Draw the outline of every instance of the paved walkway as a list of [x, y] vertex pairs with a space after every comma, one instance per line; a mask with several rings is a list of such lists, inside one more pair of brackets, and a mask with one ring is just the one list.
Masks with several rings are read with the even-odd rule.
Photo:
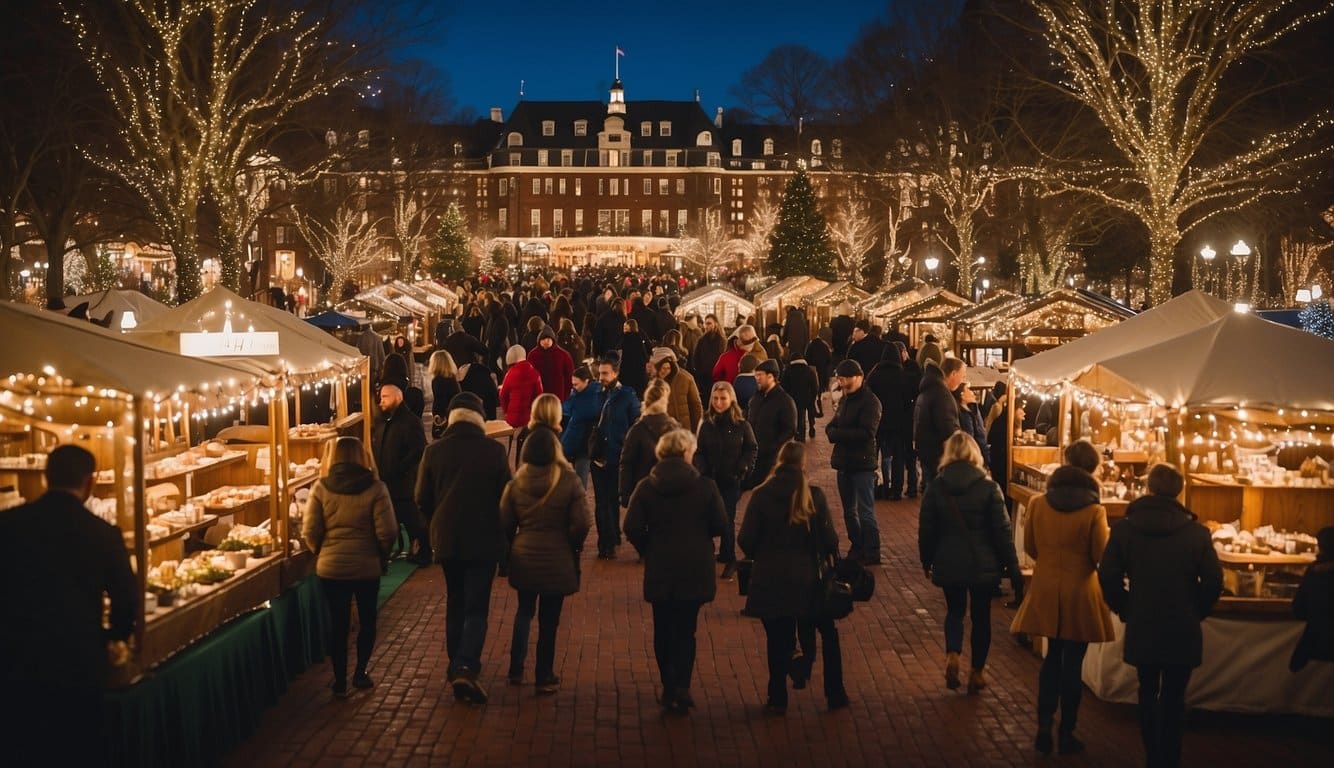
[[[1123, 766], [1142, 764], [1134, 707], [1104, 703], [1085, 692], [1078, 731], [1089, 747], [1086, 756], [1040, 758], [1031, 747], [1039, 659], [1015, 643], [1007, 628], [1014, 612], [995, 606], [989, 689], [976, 697], [948, 691], [943, 684], [943, 595], [923, 579], [916, 560], [916, 504], [877, 502], [885, 557], [874, 599], [840, 624], [850, 709], [826, 713], [818, 666], [809, 689], [792, 693], [786, 717], [768, 717], [762, 712], [766, 675], [762, 626], [738, 614], [743, 604], [733, 584], [720, 584], [719, 598], [701, 612], [694, 697], [699, 707], [687, 718], [663, 718], [655, 699], [658, 683], [652, 658], [650, 612], [641, 595], [641, 570], [627, 544], [616, 562], [596, 561], [587, 547], [583, 591], [566, 602], [555, 661], [564, 686], [557, 696], [536, 699], [531, 686], [505, 686], [515, 594], [503, 580], [494, 588], [482, 681], [491, 694], [491, 704], [479, 709], [455, 703], [445, 679], [443, 577], [438, 567], [420, 569], [382, 609], [379, 644], [371, 672], [378, 687], [341, 701], [330, 697], [328, 668], [319, 666], [300, 677], [254, 737], [224, 760], [229, 766], [356, 766], [665, 765], [978, 766], [1038, 765]], [[1192, 713], [1186, 743], [1186, 765], [1329, 766], [1334, 755], [1327, 720]], [[837, 499], [823, 434], [814, 445], [815, 480]]]

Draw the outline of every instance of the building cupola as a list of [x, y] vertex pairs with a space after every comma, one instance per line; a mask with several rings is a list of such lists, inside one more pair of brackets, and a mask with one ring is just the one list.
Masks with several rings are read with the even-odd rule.
[[608, 114], [617, 114], [624, 115], [626, 111], [626, 107], [624, 99], [624, 91], [622, 81], [618, 78], [613, 81], [610, 90], [608, 108]]

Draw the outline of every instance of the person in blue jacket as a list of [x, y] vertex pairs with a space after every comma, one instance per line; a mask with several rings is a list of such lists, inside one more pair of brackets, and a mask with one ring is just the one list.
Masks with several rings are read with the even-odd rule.
[[563, 428], [561, 434], [561, 446], [566, 458], [573, 463], [575, 471], [583, 486], [587, 490], [590, 474], [590, 461], [588, 449], [589, 435], [599, 416], [601, 404], [601, 386], [587, 365], [580, 365], [574, 371], [572, 379], [572, 391], [563, 404]]
[[589, 444], [590, 472], [595, 494], [595, 520], [598, 536], [598, 559], [610, 560], [615, 558], [615, 549], [620, 543], [619, 463], [626, 435], [630, 427], [640, 417], [641, 407], [638, 392], [619, 381], [620, 359], [613, 355], [606, 355], [597, 362], [598, 379], [601, 386], [598, 415], [591, 429]]

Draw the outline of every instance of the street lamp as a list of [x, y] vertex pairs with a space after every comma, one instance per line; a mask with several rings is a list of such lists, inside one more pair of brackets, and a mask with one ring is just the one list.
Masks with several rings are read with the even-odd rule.
[[1207, 263], [1212, 263], [1212, 262], [1216, 255], [1216, 251], [1207, 244], [1201, 249], [1200, 254], [1201, 258]]
[[928, 272], [928, 281], [930, 282], [934, 280], [934, 273], [939, 265], [939, 259], [934, 256], [928, 256], [922, 261]]
[[1238, 257], [1243, 259], [1250, 256], [1252, 252], [1251, 248], [1247, 244], [1244, 240], [1239, 239], [1231, 248], [1230, 253], [1233, 256]]
[[1297, 289], [1295, 297], [1296, 301], [1301, 304], [1307, 304], [1311, 302], [1313, 298], [1312, 291], [1307, 288]]
[[1210, 293], [1217, 293], [1216, 277], [1214, 271], [1213, 264], [1217, 253], [1210, 245], [1206, 244], [1201, 249], [1199, 253], [1200, 257], [1204, 263], [1204, 275], [1203, 273], [1204, 290]]

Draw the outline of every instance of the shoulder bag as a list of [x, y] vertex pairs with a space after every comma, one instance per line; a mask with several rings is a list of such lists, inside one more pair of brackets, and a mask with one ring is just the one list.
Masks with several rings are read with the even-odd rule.
[[613, 389], [609, 394], [600, 411], [598, 420], [593, 426], [589, 434], [587, 447], [590, 463], [599, 467], [605, 467], [607, 462], [608, 439], [603, 427], [607, 409], [616, 393]]

